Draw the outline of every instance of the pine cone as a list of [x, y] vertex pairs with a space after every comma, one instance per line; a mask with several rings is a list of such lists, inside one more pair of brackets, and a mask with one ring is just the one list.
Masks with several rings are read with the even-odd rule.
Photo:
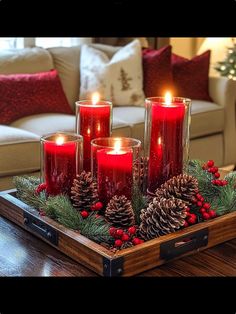
[[160, 188], [157, 189], [155, 193], [158, 198], [163, 197], [167, 199], [173, 196], [173, 197], [178, 198], [182, 200], [188, 205], [190, 205], [193, 197], [197, 192], [198, 194], [198, 183], [197, 179], [192, 176], [186, 174], [182, 174], [177, 176], [170, 179], [163, 184], [162, 184]]
[[171, 233], [175, 231], [184, 225], [186, 216], [186, 204], [182, 200], [172, 197], [168, 199], [155, 197], [146, 209], [142, 209], [140, 217], [141, 221], [139, 230], [139, 234], [144, 240], [148, 240], [167, 234]]
[[124, 195], [120, 196], [115, 195], [109, 202], [105, 211], [105, 216], [108, 222], [110, 222], [113, 226], [120, 227], [128, 227], [135, 224], [135, 220], [134, 211], [133, 211], [131, 202], [127, 199]]
[[78, 210], [81, 211], [85, 210], [90, 211], [91, 205], [92, 205], [98, 201], [97, 185], [96, 181], [94, 181], [92, 177], [91, 172], [87, 172], [83, 171], [81, 174], [77, 175], [76, 179], [74, 179], [73, 185], [71, 189], [71, 197], [73, 206]]

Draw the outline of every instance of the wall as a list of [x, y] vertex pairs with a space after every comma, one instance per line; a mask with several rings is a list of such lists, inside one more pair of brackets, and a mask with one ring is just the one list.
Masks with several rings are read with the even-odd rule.
[[198, 50], [205, 38], [199, 37], [180, 37], [182, 38], [175, 37], [171, 37], [170, 39], [170, 43], [172, 46], [172, 51], [177, 54], [187, 58], [191, 58], [196, 55]]

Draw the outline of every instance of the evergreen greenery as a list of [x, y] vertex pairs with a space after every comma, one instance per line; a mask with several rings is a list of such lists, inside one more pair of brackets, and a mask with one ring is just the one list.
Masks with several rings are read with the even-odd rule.
[[57, 221], [64, 226], [72, 229], [77, 230], [83, 235], [92, 240], [99, 243], [104, 242], [108, 243], [112, 241], [112, 238], [109, 233], [110, 224], [106, 222], [102, 216], [97, 217], [96, 212], [91, 213], [86, 219], [83, 219], [79, 212], [74, 208], [70, 200], [67, 196], [63, 195], [51, 196], [47, 197], [46, 193], [44, 191], [38, 194], [35, 193], [35, 190], [39, 183], [39, 179], [32, 177], [28, 177], [24, 176], [22, 177], [14, 177], [14, 183], [16, 187], [17, 191], [17, 196], [24, 202], [30, 206], [36, 209], [40, 209], [44, 211], [46, 215]]
[[204, 163], [199, 160], [191, 160], [189, 163], [187, 172], [198, 179], [199, 186], [199, 190], [200, 194], [204, 197], [205, 201], [210, 203], [218, 215], [222, 215], [236, 210], [236, 190], [235, 188], [236, 172], [231, 172], [230, 174], [226, 175], [224, 179], [228, 181], [228, 184], [224, 186], [219, 186], [212, 184], [213, 175], [207, 171], [202, 169]]
[[233, 46], [227, 48], [227, 54], [224, 61], [217, 62], [217, 64], [215, 67], [215, 69], [219, 72], [221, 76], [227, 77], [230, 79], [236, 80], [236, 42], [235, 44], [233, 37], [232, 40]]

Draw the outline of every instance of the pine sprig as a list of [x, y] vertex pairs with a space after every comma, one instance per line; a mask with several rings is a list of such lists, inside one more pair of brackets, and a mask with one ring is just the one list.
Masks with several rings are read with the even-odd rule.
[[135, 220], [136, 224], [140, 225], [140, 218], [141, 210], [147, 207], [148, 205], [147, 199], [140, 191], [136, 186], [133, 190], [132, 199], [132, 206], [135, 216]]
[[16, 176], [13, 178], [13, 182], [17, 190], [17, 194], [18, 198], [33, 208], [40, 209], [44, 207], [46, 201], [46, 197], [45, 193], [41, 192], [39, 197], [35, 192], [36, 187], [40, 184], [40, 179], [36, 177], [28, 176], [30, 177], [24, 176]]
[[15, 177], [14, 182], [17, 189], [17, 196], [24, 202], [33, 208], [38, 209], [44, 210], [45, 214], [51, 218], [57, 221], [61, 224], [68, 228], [79, 231], [83, 235], [92, 240], [96, 242], [104, 242], [108, 243], [113, 240], [109, 233], [110, 224], [106, 222], [103, 217], [96, 217], [96, 213], [92, 213], [84, 220], [81, 215], [73, 206], [70, 200], [67, 196], [63, 195], [51, 196], [47, 197], [46, 193], [43, 191], [38, 194], [34, 192], [40, 182], [38, 178], [32, 177], [28, 177], [24, 176], [22, 177]]
[[215, 198], [213, 202], [212, 203], [212, 207], [215, 208], [216, 208], [217, 215], [221, 216], [222, 215], [229, 213], [236, 210], [236, 192], [234, 188], [229, 184], [223, 187], [222, 187], [219, 197]]
[[113, 238], [110, 236], [109, 232], [110, 224], [106, 222], [104, 218], [102, 216], [96, 217], [96, 213], [91, 213], [83, 222], [80, 226], [80, 230], [81, 234], [99, 243], [104, 242], [108, 243], [112, 242]]
[[221, 190], [221, 187], [212, 184], [212, 178], [213, 180], [212, 174], [207, 171], [203, 170], [202, 167], [204, 163], [202, 161], [198, 160], [190, 160], [187, 169], [188, 174], [193, 176], [194, 177], [198, 180], [199, 191], [204, 198], [210, 203], [211, 203], [216, 199], [214, 198], [218, 198]]

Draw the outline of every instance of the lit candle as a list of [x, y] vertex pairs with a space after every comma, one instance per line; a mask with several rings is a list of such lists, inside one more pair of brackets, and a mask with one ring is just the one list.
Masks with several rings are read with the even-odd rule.
[[84, 139], [84, 155], [83, 166], [84, 170], [89, 171], [91, 170], [91, 140], [100, 137], [109, 137], [111, 130], [111, 124], [112, 106], [111, 102], [98, 100], [100, 97], [98, 93], [94, 93], [91, 100], [80, 101], [76, 102], [76, 114], [77, 118], [76, 127], [76, 132], [82, 135]]
[[46, 136], [41, 139], [43, 150], [43, 161], [42, 159], [43, 164], [42, 167], [44, 180], [47, 186], [47, 192], [51, 195], [55, 195], [63, 193], [69, 195], [72, 184], [75, 177], [77, 173], [81, 170], [82, 156], [82, 137], [78, 135], [74, 134], [57, 133], [55, 134], [51, 134]]
[[106, 205], [109, 201], [114, 195], [125, 195], [129, 199], [131, 199], [132, 185], [133, 184], [132, 173], [133, 153], [131, 148], [122, 146], [122, 141], [118, 138], [114, 138], [114, 147], [97, 150], [97, 174], [98, 188], [99, 198], [101, 202]]
[[166, 93], [165, 98], [161, 100], [159, 97], [149, 98], [152, 103], [151, 110], [151, 122], [149, 154], [148, 179], [148, 191], [155, 192], [155, 189], [170, 178], [181, 173], [183, 169], [183, 131], [185, 112], [185, 106], [182, 98], [176, 98], [172, 99], [171, 93]]

